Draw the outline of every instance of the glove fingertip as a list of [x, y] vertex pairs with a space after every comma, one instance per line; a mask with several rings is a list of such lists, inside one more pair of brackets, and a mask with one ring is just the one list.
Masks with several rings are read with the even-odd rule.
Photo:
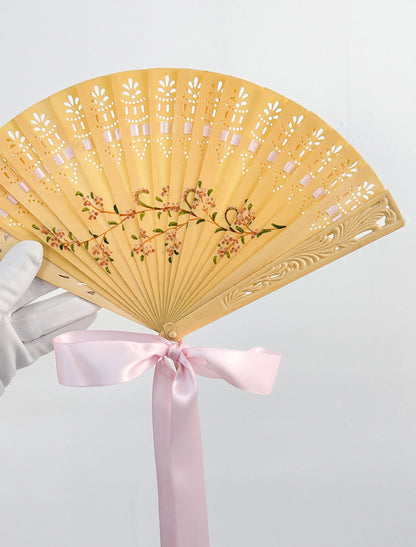
[[26, 240], [17, 244], [16, 247], [19, 251], [23, 251], [31, 260], [35, 264], [40, 265], [42, 261], [43, 257], [43, 247], [41, 243], [36, 241], [30, 240]]

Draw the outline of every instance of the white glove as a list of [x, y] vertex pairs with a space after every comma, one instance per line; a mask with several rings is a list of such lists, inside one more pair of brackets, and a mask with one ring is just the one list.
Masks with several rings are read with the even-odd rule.
[[0, 396], [17, 371], [16, 370], [26, 366], [53, 349], [52, 339], [59, 334], [72, 330], [79, 330], [87, 328], [95, 318], [98, 306], [66, 292], [37, 302], [32, 301], [56, 289], [54, 285], [35, 277], [41, 265], [44, 250], [39, 242], [25, 241], [14, 246], [0, 262]]

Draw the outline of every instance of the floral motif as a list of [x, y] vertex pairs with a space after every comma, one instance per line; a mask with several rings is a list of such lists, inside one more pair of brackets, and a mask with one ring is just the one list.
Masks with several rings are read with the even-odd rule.
[[66, 100], [63, 105], [67, 107], [66, 113], [70, 114], [74, 114], [75, 116], [79, 117], [82, 115], [81, 111], [83, 107], [78, 96], [73, 97], [73, 96], [69, 94], [67, 98], [67, 102]]
[[[252, 208], [252, 203], [247, 199], [241, 209], [230, 205], [219, 220], [212, 189], [206, 189], [200, 180], [196, 187], [185, 188], [180, 203], [168, 202], [169, 186], [163, 187], [160, 196], [156, 195], [153, 203], [147, 203], [151, 192], [145, 187], [137, 189], [132, 196], [137, 207], [121, 213], [115, 203], [110, 210], [105, 209], [104, 199], [91, 193], [86, 196], [78, 190], [75, 195], [82, 200], [82, 212], [87, 213], [90, 221], [97, 219], [100, 214], [105, 214], [107, 218], [113, 215], [116, 220], [107, 220], [109, 227], [99, 235], [90, 231], [91, 237], [84, 241], [77, 240], [71, 232], [67, 234], [55, 228], [32, 226], [46, 236], [46, 241], [53, 247], [74, 252], [76, 247], [84, 246], [88, 251], [90, 243], [94, 242], [90, 249], [91, 254], [100, 266], [110, 273], [110, 262], [114, 261], [109, 245], [107, 234], [120, 226], [125, 230], [125, 222], [138, 216], [139, 230], [129, 236], [135, 241], [131, 249], [131, 257], [138, 255], [141, 261], [156, 251], [154, 243], [157, 238], [164, 237], [164, 246], [168, 261], [172, 263], [174, 257], [180, 254], [182, 242], [180, 236], [189, 225], [205, 223], [212, 225], [214, 234], [224, 232], [218, 244], [217, 253], [212, 257], [214, 264], [224, 257], [229, 258], [240, 250], [249, 240], [270, 232], [283, 229], [285, 226], [273, 223], [269, 227], [259, 228], [252, 226], [256, 219], [256, 215]], [[156, 226], [150, 235], [140, 224], [149, 212], [156, 213], [157, 219], [161, 219], [162, 215], [167, 215], [167, 227], [163, 228]], [[177, 213], [177, 220], [173, 220], [172, 212]]]
[[189, 81], [188, 83], [187, 92], [190, 97], [190, 99], [195, 103], [198, 98], [199, 94], [202, 84], [198, 77], [194, 77], [194, 79]]
[[127, 97], [131, 101], [137, 101], [142, 92], [141, 91], [138, 82], [133, 80], [133, 78], [129, 78], [127, 83], [123, 84], [122, 88], [123, 86], [124, 91], [122, 92], [123, 96]]
[[11, 144], [11, 149], [12, 147], [17, 146], [22, 149], [26, 147], [26, 137], [18, 130], [14, 132], [8, 130], [8, 134], [9, 138], [7, 139]]
[[34, 131], [37, 132], [41, 132], [45, 133], [47, 130], [49, 124], [51, 123], [49, 119], [47, 119], [45, 114], [43, 113], [39, 114], [35, 113], [33, 115], [33, 119], [31, 120], [31, 124], [34, 125]]
[[160, 80], [159, 81], [159, 86], [158, 90], [161, 94], [163, 96], [167, 99], [175, 95], [176, 91], [175, 84], [175, 80], [171, 80], [167, 74], [164, 79]]
[[107, 106], [109, 99], [109, 98], [104, 88], [99, 88], [99, 86], [95, 85], [93, 91], [91, 91], [92, 100], [97, 106], [102, 108]]

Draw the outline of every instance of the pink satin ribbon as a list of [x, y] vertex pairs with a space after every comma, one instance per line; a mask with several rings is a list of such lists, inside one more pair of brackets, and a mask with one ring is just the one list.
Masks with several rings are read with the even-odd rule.
[[[153, 427], [159, 503], [160, 535], [162, 547], [209, 547], [209, 540], [200, 425], [197, 398], [197, 384], [195, 373], [210, 378], [223, 379], [234, 386], [245, 391], [261, 394], [269, 394], [273, 386], [281, 356], [262, 348], [254, 348], [248, 351], [187, 346], [183, 343], [171, 342], [156, 335], [111, 331], [73, 331], [54, 338], [58, 377], [61, 384], [75, 387], [113, 385], [132, 380], [155, 366], [153, 389]], [[168, 359], [175, 363], [177, 370], [172, 367]]]

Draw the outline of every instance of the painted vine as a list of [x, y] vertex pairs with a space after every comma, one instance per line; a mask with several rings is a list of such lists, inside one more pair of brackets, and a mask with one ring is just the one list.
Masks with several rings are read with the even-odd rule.
[[[65, 233], [63, 230], [51, 227], [32, 225], [34, 229], [39, 230], [45, 237], [46, 242], [52, 247], [75, 252], [76, 247], [83, 247], [91, 252], [98, 264], [111, 274], [110, 263], [114, 261], [107, 236], [112, 231], [120, 227], [125, 231], [125, 222], [138, 216], [139, 221], [139, 230], [129, 236], [134, 240], [131, 252], [132, 258], [137, 254], [142, 262], [155, 251], [154, 241], [158, 238], [165, 235], [164, 246], [169, 262], [172, 263], [173, 258], [179, 254], [182, 243], [177, 234], [187, 228], [191, 223], [200, 224], [205, 223], [212, 224], [214, 233], [224, 232], [216, 253], [212, 258], [215, 265], [223, 257], [230, 258], [250, 239], [257, 238], [266, 233], [285, 228], [286, 226], [274, 223], [260, 229], [253, 226], [256, 216], [251, 202], [247, 199], [242, 209], [232, 206], [228, 207], [220, 220], [216, 209], [216, 204], [212, 196], [213, 190], [204, 188], [200, 180], [195, 188], [187, 188], [182, 195], [181, 203], [168, 202], [169, 186], [163, 187], [160, 195], [155, 196], [155, 204], [146, 204], [146, 195], [151, 194], [147, 188], [141, 188], [135, 191], [133, 195], [136, 208], [123, 212], [119, 211], [116, 204], [109, 210], [104, 207], [104, 199], [92, 192], [86, 196], [78, 190], [75, 195], [82, 200], [82, 212], [88, 215], [89, 222], [95, 220], [102, 214], [114, 216], [114, 220], [107, 220], [108, 228], [99, 234], [90, 231], [91, 237], [83, 241], [79, 241], [72, 232]], [[155, 213], [159, 221], [163, 215], [169, 216], [166, 228], [155, 227], [150, 235], [140, 225], [148, 213]], [[169, 220], [173, 217], [172, 213], [177, 213], [177, 220]]]

